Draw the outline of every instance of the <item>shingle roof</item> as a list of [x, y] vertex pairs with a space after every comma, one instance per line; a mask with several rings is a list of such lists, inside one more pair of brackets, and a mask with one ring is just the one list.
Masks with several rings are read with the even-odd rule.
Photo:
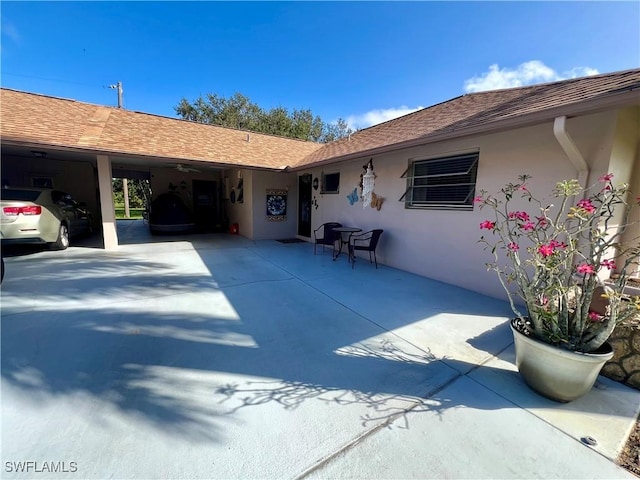
[[0, 99], [0, 134], [3, 141], [13, 141], [28, 144], [42, 144], [67, 148], [126, 155], [138, 155], [176, 159], [206, 161], [222, 164], [279, 169], [295, 164], [310, 153], [320, 148], [321, 144], [203, 124], [165, 117], [12, 90], [2, 88]]
[[378, 153], [406, 146], [422, 144], [449, 138], [483, 132], [551, 119], [555, 116], [594, 111], [605, 106], [640, 105], [640, 69], [631, 70], [538, 85], [468, 94], [357, 132], [350, 137], [325, 145], [192, 122], [1, 88], [0, 105], [0, 134], [3, 141], [48, 145], [101, 152], [214, 162], [220, 164], [279, 169], [288, 166], [295, 169]]
[[444, 102], [357, 132], [349, 137], [326, 145], [307, 156], [296, 167], [318, 163], [327, 163], [354, 156], [383, 151], [414, 143], [426, 143], [449, 137], [460, 136], [481, 130], [488, 131], [509, 121], [520, 120], [524, 121], [535, 116], [537, 121], [563, 114], [559, 111], [594, 101], [600, 101], [624, 93], [634, 92], [632, 102], [640, 106], [640, 69], [636, 69], [545, 84], [469, 94]]

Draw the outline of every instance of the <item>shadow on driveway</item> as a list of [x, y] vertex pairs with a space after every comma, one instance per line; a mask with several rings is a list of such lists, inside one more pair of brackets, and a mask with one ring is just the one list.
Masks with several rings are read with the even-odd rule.
[[[320, 284], [306, 283], [272, 262], [268, 250], [259, 257], [246, 249], [207, 250], [198, 252], [143, 257], [122, 252], [71, 253], [42, 261], [23, 258], [13, 260], [20, 272], [4, 284], [2, 295], [2, 379], [27, 394], [37, 403], [51, 396], [87, 394], [126, 413], [140, 415], [161, 429], [202, 440], [218, 440], [236, 411], [270, 403], [291, 411], [312, 399], [337, 405], [360, 405], [366, 407], [359, 419], [364, 426], [394, 419], [410, 410], [437, 411], [462, 405], [489, 410], [493, 406], [474, 402], [474, 398], [455, 399], [438, 397], [440, 390], [465, 371], [492, 368], [457, 359], [437, 360], [426, 343], [417, 345], [391, 331], [406, 324], [442, 312], [484, 315], [501, 312], [494, 301], [478, 295], [479, 304], [454, 302], [460, 292], [450, 286], [450, 295], [429, 299], [428, 291], [417, 297], [414, 292], [433, 281], [423, 279], [395, 290], [389, 276], [409, 274], [381, 268], [368, 284], [353, 285], [340, 270], [326, 282], [338, 292], [352, 291], [350, 298], [330, 298]], [[469, 341], [477, 347], [497, 354], [496, 337], [503, 341], [505, 324]], [[414, 296], [416, 305], [403, 310], [413, 317], [395, 315], [389, 326], [375, 316], [408, 297]], [[306, 245], [282, 246], [308, 255]], [[348, 269], [348, 265], [331, 264], [331, 269]], [[377, 298], [375, 292], [379, 286], [386, 294]], [[331, 262], [326, 258], [316, 258], [315, 262]], [[359, 275], [372, 275], [361, 267]], [[369, 299], [365, 309], [360, 302]]]

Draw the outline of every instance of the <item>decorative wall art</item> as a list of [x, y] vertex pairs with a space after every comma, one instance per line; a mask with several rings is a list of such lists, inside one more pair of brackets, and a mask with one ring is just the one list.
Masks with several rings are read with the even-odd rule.
[[285, 189], [266, 189], [266, 206], [267, 220], [273, 222], [282, 221], [286, 221], [287, 197], [288, 191]]
[[347, 197], [348, 200], [350, 205], [353, 206], [358, 201], [359, 197], [358, 198], [357, 188], [354, 188], [354, 189]]
[[243, 178], [239, 176], [238, 183], [236, 190], [236, 202], [239, 203], [244, 203], [243, 194]]
[[385, 199], [375, 194], [375, 192], [372, 192], [372, 198], [370, 204], [370, 208], [374, 208], [378, 211], [380, 210], [383, 203]]
[[373, 163], [371, 158], [370, 161], [365, 165], [363, 167], [364, 172], [361, 175], [361, 184], [360, 182], [362, 201], [363, 199], [363, 208], [365, 208], [371, 204], [372, 196], [375, 186], [375, 180], [376, 176], [373, 170]]

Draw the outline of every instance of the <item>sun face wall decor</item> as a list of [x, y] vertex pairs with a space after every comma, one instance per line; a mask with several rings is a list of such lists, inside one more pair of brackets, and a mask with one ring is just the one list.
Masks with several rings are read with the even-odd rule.
[[287, 199], [288, 190], [284, 189], [267, 189], [266, 194], [266, 209], [267, 221], [277, 222], [278, 221], [286, 221]]

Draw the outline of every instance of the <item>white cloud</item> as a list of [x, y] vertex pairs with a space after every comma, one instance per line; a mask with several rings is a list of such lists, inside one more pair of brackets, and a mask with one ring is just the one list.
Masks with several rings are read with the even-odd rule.
[[411, 108], [403, 105], [403, 106], [397, 108], [379, 109], [375, 109], [360, 115], [350, 115], [345, 119], [349, 127], [355, 130], [364, 128], [397, 118], [424, 108], [421, 105], [415, 108]]
[[1, 29], [2, 31], [2, 35], [8, 38], [17, 44], [21, 44], [21, 37], [17, 29], [14, 25], [7, 23], [3, 24]]
[[596, 69], [589, 67], [575, 67], [570, 70], [560, 73], [547, 66], [542, 62], [537, 60], [533, 60], [520, 64], [516, 69], [500, 68], [496, 63], [490, 66], [489, 71], [477, 76], [472, 77], [464, 82], [464, 89], [466, 93], [470, 93], [491, 90], [516, 87], [541, 83], [551, 82], [584, 76], [595, 75], [599, 73]]

